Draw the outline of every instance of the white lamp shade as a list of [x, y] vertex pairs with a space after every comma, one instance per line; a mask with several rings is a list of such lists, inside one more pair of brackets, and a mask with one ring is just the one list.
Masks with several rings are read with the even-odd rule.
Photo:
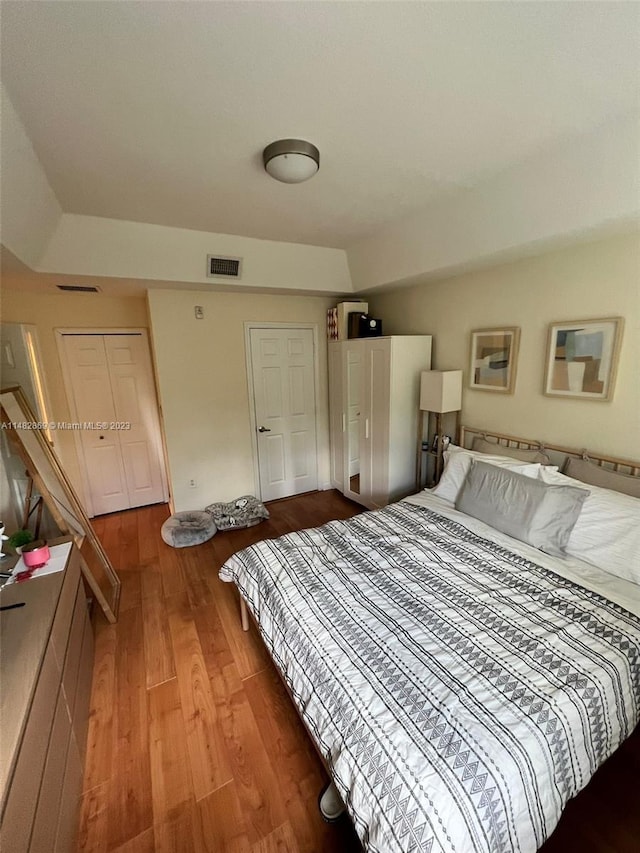
[[426, 371], [421, 373], [420, 398], [420, 410], [441, 413], [460, 411], [462, 402], [462, 370], [455, 370], [451, 371]]
[[284, 139], [270, 144], [263, 152], [263, 159], [264, 167], [268, 174], [279, 181], [287, 183], [297, 183], [305, 181], [314, 176], [319, 169], [320, 154], [316, 146], [304, 140]]

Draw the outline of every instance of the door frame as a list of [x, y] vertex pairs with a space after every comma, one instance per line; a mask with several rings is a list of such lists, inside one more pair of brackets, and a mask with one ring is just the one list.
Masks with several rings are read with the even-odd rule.
[[260, 480], [259, 458], [257, 434], [257, 422], [255, 408], [253, 366], [251, 356], [251, 331], [259, 329], [297, 329], [312, 330], [313, 339], [314, 402], [315, 408], [315, 453], [317, 480], [320, 488], [319, 473], [318, 442], [318, 416], [320, 404], [319, 385], [320, 379], [318, 357], [318, 323], [313, 323], [244, 321], [245, 356], [251, 437], [252, 460], [254, 475], [254, 494], [262, 501], [262, 488]]
[[[79, 335], [140, 335], [145, 342], [148, 354], [155, 396], [159, 428], [161, 473], [163, 502], [172, 504], [172, 499], [170, 494], [165, 434], [153, 356], [148, 329], [141, 327], [62, 327], [54, 330], [61, 367], [65, 395], [72, 422], [79, 421], [72, 391], [71, 370], [68, 361], [64, 341], [64, 336]], [[87, 467], [84, 449], [78, 430], [72, 430], [82, 483], [85, 512], [90, 519], [95, 516], [90, 485], [87, 475]]]

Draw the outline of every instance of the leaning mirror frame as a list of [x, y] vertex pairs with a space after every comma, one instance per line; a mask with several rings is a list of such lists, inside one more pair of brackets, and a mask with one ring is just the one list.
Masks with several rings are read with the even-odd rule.
[[[94, 531], [89, 519], [53, 448], [44, 434], [44, 424], [40, 428], [36, 417], [19, 385], [0, 390], [0, 411], [4, 430], [11, 444], [21, 459], [62, 533], [72, 537], [81, 555], [81, 566], [84, 577], [109, 622], [113, 623], [117, 621], [121, 583], [119, 578]], [[21, 428], [20, 424], [28, 425]]]

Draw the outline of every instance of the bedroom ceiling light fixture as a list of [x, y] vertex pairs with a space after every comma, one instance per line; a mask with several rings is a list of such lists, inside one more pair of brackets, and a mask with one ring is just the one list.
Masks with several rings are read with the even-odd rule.
[[286, 183], [299, 183], [307, 180], [315, 175], [319, 169], [320, 155], [318, 148], [310, 142], [296, 139], [284, 139], [275, 141], [266, 147], [263, 152], [263, 161], [266, 172], [276, 180]]

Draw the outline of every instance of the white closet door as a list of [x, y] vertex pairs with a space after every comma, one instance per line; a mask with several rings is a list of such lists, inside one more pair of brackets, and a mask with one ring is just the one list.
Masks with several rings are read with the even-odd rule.
[[363, 493], [369, 497], [370, 504], [376, 507], [385, 506], [388, 500], [389, 442], [391, 346], [391, 339], [375, 338], [366, 341], [366, 396], [365, 400], [367, 447], [367, 465], [363, 467]]
[[99, 429], [83, 428], [85, 424], [111, 424], [117, 420], [112, 391], [104, 339], [102, 335], [72, 335], [64, 337], [64, 343], [70, 375], [76, 420], [86, 466], [86, 478], [90, 487], [90, 496], [94, 514], [103, 514], [130, 508], [129, 499], [118, 430], [112, 429]]
[[[85, 463], [85, 479], [89, 515], [99, 515], [168, 500], [161, 445], [160, 426], [149, 350], [146, 339], [140, 333], [122, 334], [63, 334], [63, 343], [70, 384], [68, 392], [72, 400], [73, 418], [81, 428], [77, 430]], [[88, 429], [87, 424], [103, 424], [102, 428]]]
[[331, 457], [331, 482], [333, 487], [341, 491], [344, 487], [344, 452], [346, 424], [346, 419], [343, 409], [342, 344], [338, 342], [330, 342], [328, 346], [329, 372], [329, 397], [330, 419]]
[[362, 464], [364, 451], [364, 418], [365, 396], [364, 383], [365, 355], [364, 340], [354, 340], [343, 343], [343, 387], [344, 437], [343, 456], [344, 494], [354, 500], [359, 501], [362, 494]]
[[347, 430], [349, 438], [347, 466], [349, 478], [353, 478], [360, 473], [360, 449], [361, 439], [360, 434], [364, 405], [363, 354], [361, 348], [350, 347], [347, 353], [347, 386], [348, 390], [347, 411]]
[[[415, 484], [416, 453], [418, 438], [418, 413], [420, 373], [430, 367], [431, 336], [388, 336], [386, 337], [348, 340], [329, 345], [330, 365], [330, 387], [333, 470], [339, 488], [338, 472], [342, 470], [342, 491], [346, 496], [371, 509], [386, 506], [388, 502], [410, 494]], [[337, 369], [341, 361], [343, 371]], [[342, 401], [340, 411], [338, 396]]]
[[161, 502], [163, 498], [162, 464], [160, 441], [160, 427], [155, 398], [155, 390], [150, 369], [147, 343], [138, 335], [107, 335], [104, 337], [117, 424], [125, 424], [127, 429], [117, 430], [120, 444], [130, 508]]

